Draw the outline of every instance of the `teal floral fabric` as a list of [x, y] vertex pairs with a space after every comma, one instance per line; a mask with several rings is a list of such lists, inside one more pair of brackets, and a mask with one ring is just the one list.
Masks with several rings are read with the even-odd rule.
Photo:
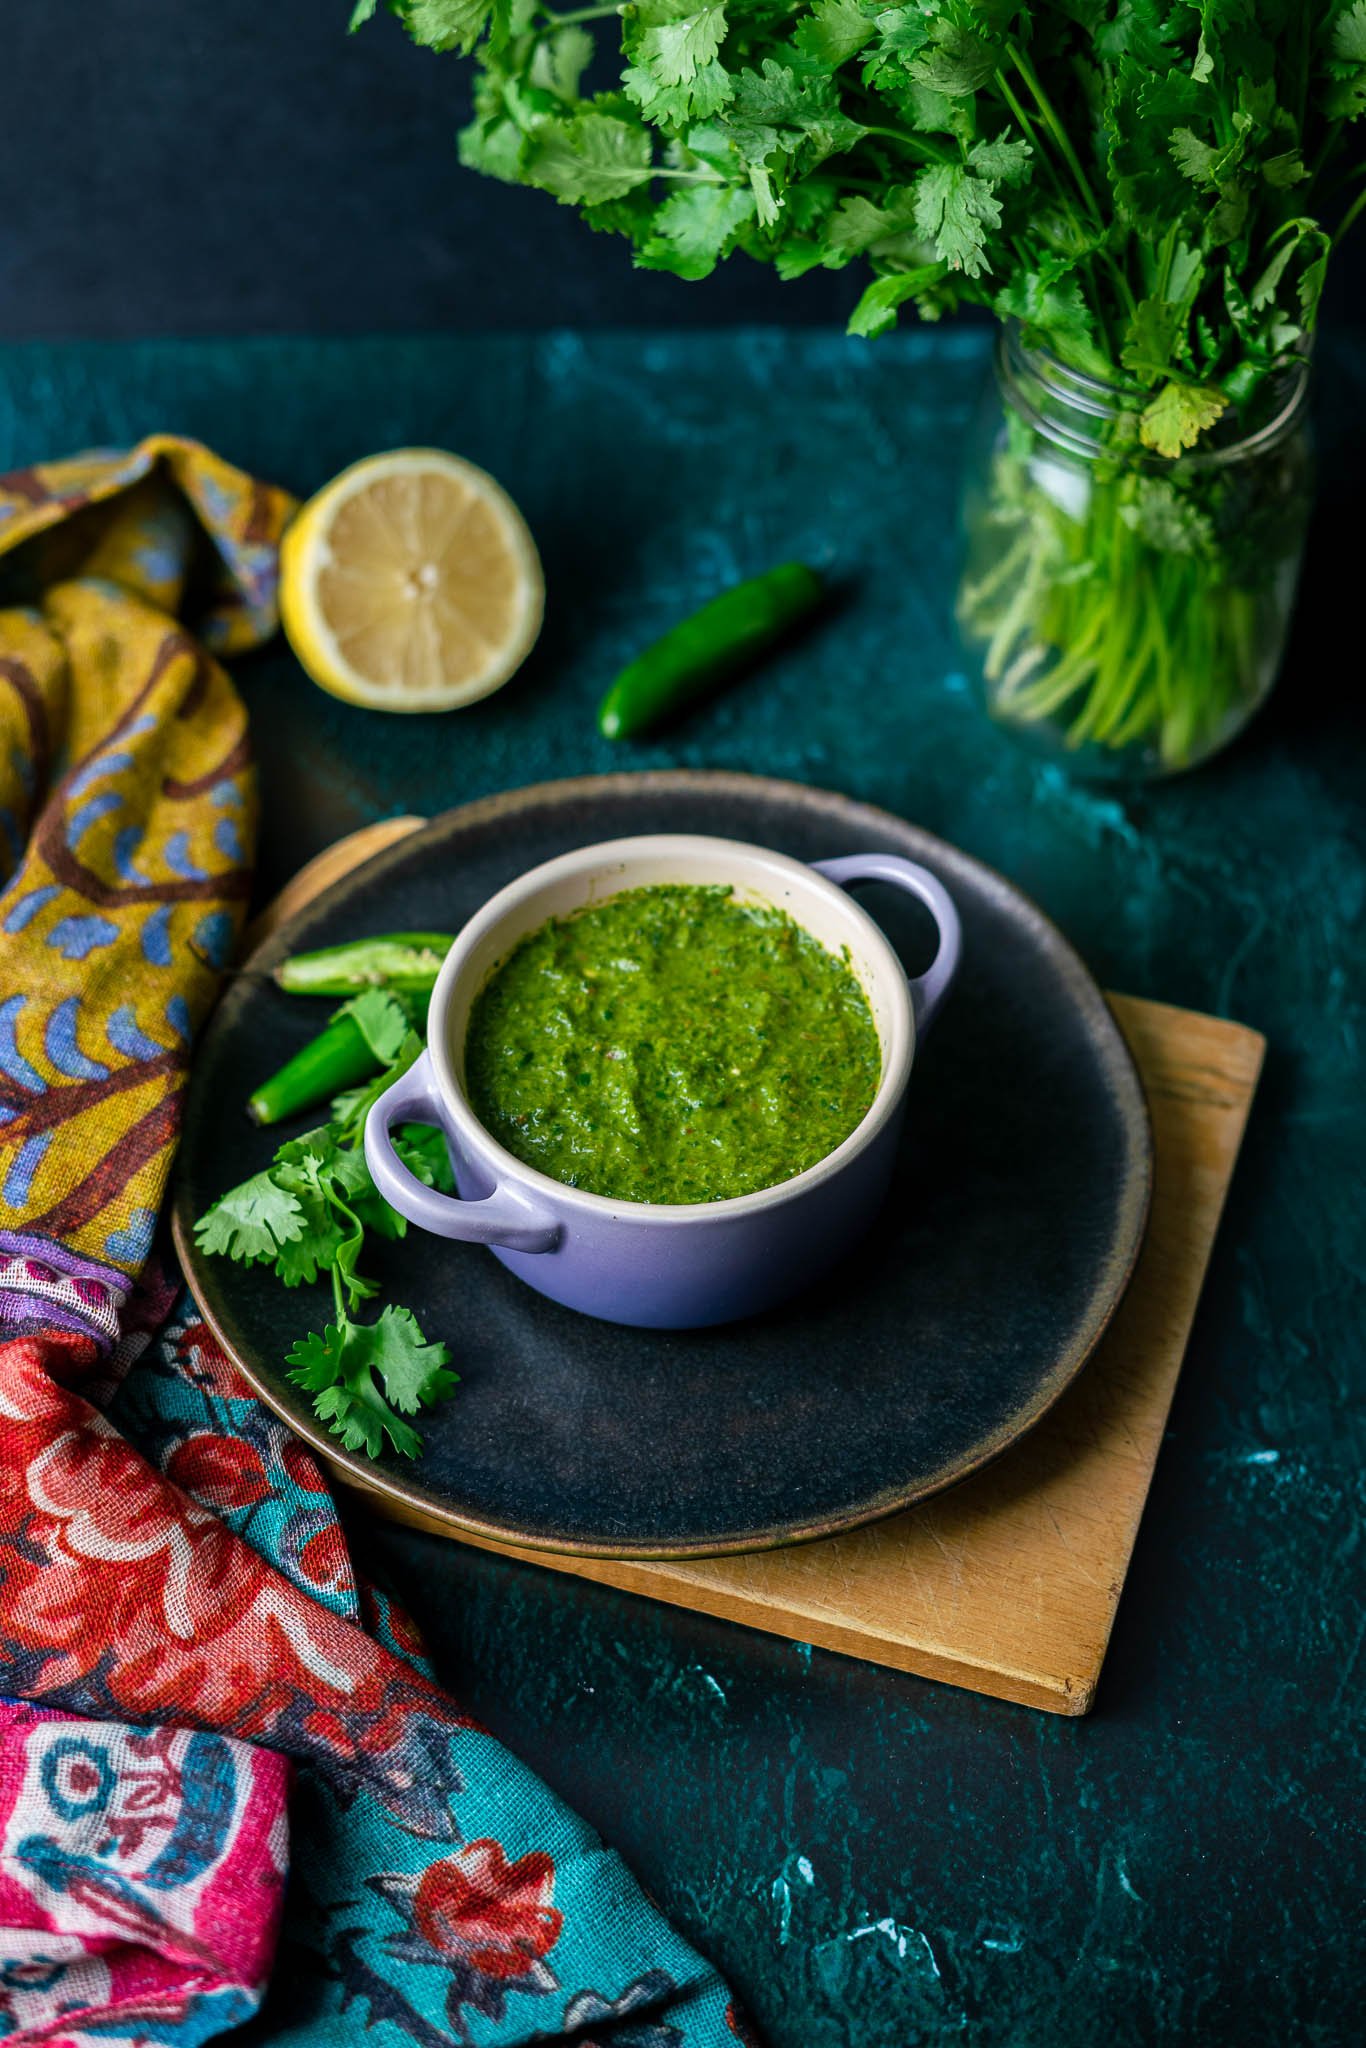
[[[722, 1980], [657, 1914], [616, 1856], [435, 1682], [407, 1620], [355, 1574], [325, 1479], [309, 1455], [256, 1400], [193, 1312], [146, 1264], [174, 1150], [193, 1038], [232, 949], [249, 894], [256, 802], [245, 711], [216, 655], [243, 652], [274, 628], [276, 545], [292, 503], [191, 442], [162, 438], [0, 477], [0, 1696], [0, 2038], [39, 2048], [187, 2048], [243, 2021], [260, 1999], [281, 1925], [275, 1992], [254, 2022], [258, 2039], [325, 2048], [341, 2042], [657, 2048], [731, 2048], [741, 2029]], [[153, 1838], [152, 1820], [178, 1848], [168, 1862]]]

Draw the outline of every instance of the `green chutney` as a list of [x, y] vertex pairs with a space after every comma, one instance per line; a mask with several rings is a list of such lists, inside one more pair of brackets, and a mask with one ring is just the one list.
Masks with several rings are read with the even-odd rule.
[[851, 1133], [872, 1104], [881, 1076], [881, 1051], [868, 1001], [846, 958], [833, 955], [782, 910], [737, 900], [729, 886], [662, 885], [638, 888], [547, 923], [521, 941], [494, 973], [474, 1003], [465, 1046], [465, 1086], [476, 1116], [508, 1152], [560, 1182], [614, 1199], [669, 1204], [719, 1201], [778, 1184], [819, 1162]]

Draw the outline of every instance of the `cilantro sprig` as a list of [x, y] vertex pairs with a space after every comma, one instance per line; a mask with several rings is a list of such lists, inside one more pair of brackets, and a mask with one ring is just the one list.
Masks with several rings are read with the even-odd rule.
[[[502, 181], [534, 185], [581, 211], [588, 225], [627, 236], [637, 264], [700, 280], [734, 252], [774, 264], [784, 277], [859, 263], [873, 272], [849, 322], [854, 334], [878, 335], [909, 305], [932, 320], [968, 301], [989, 307], [1080, 368], [1125, 375], [1151, 396], [1140, 426], [1145, 445], [1167, 457], [1193, 446], [1303, 348], [1315, 325], [1328, 255], [1366, 202], [1358, 121], [1366, 106], [1366, 0], [713, 0], [639, 0], [556, 9], [533, 0], [385, 0], [418, 44], [476, 56], [475, 117], [460, 138], [462, 162]], [[376, 13], [376, 0], [358, 0], [353, 30]]]
[[[401, 1456], [418, 1457], [423, 1447], [420, 1434], [407, 1419], [447, 1397], [457, 1383], [445, 1344], [428, 1342], [411, 1310], [388, 1303], [371, 1322], [359, 1314], [378, 1289], [359, 1269], [367, 1233], [391, 1240], [405, 1236], [407, 1221], [379, 1196], [362, 1152], [365, 1118], [374, 1100], [415, 1061], [423, 1048], [406, 1003], [390, 992], [374, 987], [351, 1000], [336, 1014], [353, 1018], [381, 1071], [333, 1101], [330, 1121], [280, 1145], [270, 1166], [226, 1193], [196, 1222], [196, 1244], [204, 1252], [270, 1268], [287, 1289], [331, 1280], [333, 1320], [295, 1344], [285, 1357], [291, 1379], [313, 1396], [315, 1412], [347, 1449], [378, 1458], [387, 1444]], [[441, 1133], [422, 1126], [405, 1126], [395, 1134], [395, 1148], [403, 1162], [424, 1184], [450, 1191], [453, 1182]]]
[[427, 1343], [411, 1310], [389, 1304], [372, 1325], [360, 1324], [344, 1319], [306, 1337], [290, 1351], [291, 1378], [314, 1395], [315, 1410], [349, 1451], [364, 1451], [372, 1458], [380, 1456], [386, 1436], [396, 1452], [416, 1458], [423, 1445], [419, 1433], [400, 1418], [437, 1402], [453, 1389], [457, 1376], [445, 1368], [446, 1347]]
[[[1266, 694], [1284, 632], [1304, 529], [1309, 481], [1294, 423], [1330, 258], [1366, 204], [1366, 0], [624, 0], [621, 5], [527, 0], [385, 0], [416, 43], [474, 58], [474, 118], [459, 139], [463, 163], [500, 180], [539, 187], [630, 244], [636, 265], [699, 280], [735, 254], [771, 264], [787, 280], [822, 267], [863, 277], [850, 332], [877, 337], [911, 309], [933, 321], [968, 303], [987, 308], [1013, 330], [1004, 355], [1008, 438], [976, 503], [957, 611], [995, 716], [1102, 773], [1129, 761], [1141, 775], [1190, 767], [1228, 740]], [[1040, 406], [1012, 389], [1018, 364], [1064, 419], [1039, 431], [1069, 462], [1080, 418], [1091, 471], [1059, 486], [1056, 454], [1035, 463], [1028, 440]], [[1076, 371], [1106, 388], [1076, 399]], [[353, 28], [377, 10], [361, 0]]]

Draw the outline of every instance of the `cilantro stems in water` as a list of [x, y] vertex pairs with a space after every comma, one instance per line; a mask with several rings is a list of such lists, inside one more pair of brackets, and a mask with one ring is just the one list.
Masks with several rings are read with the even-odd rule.
[[[330, 1279], [334, 1319], [294, 1345], [285, 1357], [291, 1379], [312, 1395], [315, 1411], [346, 1449], [378, 1458], [387, 1442], [395, 1452], [412, 1458], [421, 1454], [421, 1435], [407, 1419], [445, 1397], [457, 1383], [444, 1344], [429, 1343], [410, 1309], [388, 1303], [373, 1322], [360, 1321], [361, 1308], [378, 1290], [359, 1268], [367, 1234], [385, 1239], [403, 1238], [407, 1222], [381, 1198], [370, 1177], [363, 1153], [364, 1121], [373, 1102], [420, 1055], [421, 1042], [403, 1002], [389, 991], [371, 988], [345, 1005], [334, 1021], [349, 1024], [366, 1049], [367, 1063], [351, 1088], [333, 1100], [330, 1122], [280, 1145], [270, 1166], [222, 1196], [196, 1223], [196, 1243], [202, 1251], [269, 1268], [287, 1289]], [[441, 1133], [409, 1125], [396, 1132], [395, 1144], [405, 1164], [428, 1186], [453, 1187]]]

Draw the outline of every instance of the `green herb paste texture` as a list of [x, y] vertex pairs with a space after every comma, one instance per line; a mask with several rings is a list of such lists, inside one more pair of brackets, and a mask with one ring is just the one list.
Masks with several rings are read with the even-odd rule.
[[469, 1101], [482, 1123], [512, 1154], [563, 1183], [616, 1199], [672, 1204], [720, 1200], [779, 1184], [821, 1160], [850, 1134], [872, 1104], [882, 1072], [879, 1041], [866, 996], [850, 967], [778, 909], [737, 901], [729, 887], [664, 885], [635, 889], [541, 927], [518, 945], [475, 1000], [464, 1052]]

